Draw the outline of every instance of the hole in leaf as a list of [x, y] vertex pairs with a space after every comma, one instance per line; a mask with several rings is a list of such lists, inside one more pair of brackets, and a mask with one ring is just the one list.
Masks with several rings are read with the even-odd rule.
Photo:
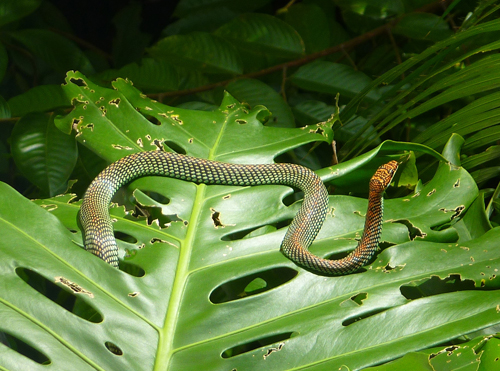
[[289, 226], [291, 223], [293, 219], [286, 219], [281, 221], [280, 220], [277, 224], [276, 222], [276, 229], [278, 230]]
[[109, 104], [113, 105], [117, 107], [119, 107], [119, 105], [121, 101], [121, 99], [120, 98], [116, 98], [111, 100], [110, 99]]
[[51, 364], [50, 359], [44, 354], [30, 345], [16, 337], [8, 333], [0, 331], [0, 342], [8, 347], [13, 350], [37, 363], [43, 365], [47, 365]]
[[138, 242], [136, 238], [126, 233], [118, 231], [114, 231], [114, 235], [116, 239], [133, 244], [137, 243]]
[[221, 356], [226, 359], [231, 358], [244, 353], [247, 353], [256, 349], [276, 344], [289, 339], [299, 334], [296, 332], [288, 332], [261, 338], [242, 344], [236, 346], [228, 349], [222, 352]]
[[224, 235], [221, 239], [224, 241], [232, 241], [256, 237], [270, 233], [271, 233], [277, 230], [276, 226], [270, 225], [264, 225], [266, 226], [254, 227], [256, 228], [247, 229], [231, 233]]
[[225, 227], [220, 220], [220, 212], [216, 211], [215, 209], [211, 208], [211, 217], [215, 228], [221, 227]]
[[154, 125], [156, 126], [160, 126], [161, 124], [161, 122], [157, 117], [149, 115], [144, 115], [146, 119]]
[[358, 314], [356, 316], [345, 319], [342, 323], [342, 325], [346, 327], [354, 323], [359, 321], [370, 317], [380, 313], [386, 311], [386, 308], [380, 308], [372, 311], [368, 311], [364, 313]]
[[210, 295], [210, 301], [214, 304], [219, 304], [262, 293], [270, 290], [286, 283], [294, 278], [299, 273], [295, 270], [287, 267], [280, 267], [278, 268], [270, 269], [229, 281], [215, 288]]
[[143, 192], [145, 193], [151, 198], [157, 202], [166, 205], [170, 203], [170, 199], [160, 193], [150, 191], [148, 192]]
[[186, 154], [186, 150], [180, 146], [176, 143], [172, 141], [166, 141], [163, 143], [175, 152], [181, 154]]
[[405, 219], [401, 219], [399, 220], [394, 220], [393, 223], [398, 223], [403, 225], [407, 227], [409, 235], [410, 240], [412, 241], [417, 237], [424, 238], [427, 234], [420, 229], [414, 226], [409, 220]]
[[137, 277], [142, 277], [146, 274], [145, 273], [144, 269], [137, 265], [126, 261], [120, 260], [119, 263], [119, 269], [124, 272], [132, 276]]
[[82, 87], [86, 87], [87, 85], [85, 81], [83, 79], [79, 78], [70, 78], [70, 82], [78, 86]]
[[298, 201], [302, 200], [304, 196], [304, 193], [301, 191], [297, 189], [294, 189], [294, 192], [291, 194], [285, 197], [284, 197], [282, 201], [285, 206], [289, 206]]
[[366, 299], [368, 295], [366, 292], [362, 292], [354, 295], [340, 303], [339, 307], [358, 307], [362, 305], [364, 300]]
[[[101, 314], [91, 306], [84, 301], [80, 295], [85, 295], [85, 289], [82, 294], [75, 294], [64, 289], [52, 282], [36, 272], [26, 268], [18, 267], [16, 270], [16, 274], [34, 289], [56, 304], [83, 319], [93, 323], [99, 323], [103, 321]], [[71, 290], [71, 285], [64, 285], [67, 289]]]
[[443, 279], [442, 279], [437, 276], [432, 276], [429, 278], [417, 281], [413, 281], [400, 287], [400, 292], [406, 299], [413, 300], [440, 294], [445, 293], [468, 290], [475, 290], [475, 284], [473, 280], [462, 280], [460, 274], [453, 274]]
[[364, 301], [367, 297], [367, 293], [363, 292], [364, 293], [359, 293], [355, 295], [350, 298], [353, 302], [361, 306], [363, 303], [363, 299]]
[[123, 351], [115, 344], [109, 341], [108, 340], [105, 344], [106, 348], [112, 353], [119, 356], [123, 355]]

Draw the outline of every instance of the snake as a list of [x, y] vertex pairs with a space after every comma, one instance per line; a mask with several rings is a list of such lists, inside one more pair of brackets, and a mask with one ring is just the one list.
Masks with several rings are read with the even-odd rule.
[[327, 189], [318, 175], [308, 168], [298, 165], [286, 163], [258, 164], [234, 164], [209, 160], [166, 151], [144, 151], [128, 155], [106, 167], [90, 184], [83, 197], [79, 217], [83, 232], [84, 248], [114, 267], [119, 267], [118, 249], [109, 212], [109, 205], [114, 194], [122, 186], [137, 178], [147, 176], [162, 176], [211, 185], [250, 186], [278, 184], [290, 186], [302, 190], [304, 195], [302, 204], [289, 226], [281, 243], [281, 252], [297, 265], [318, 274], [333, 275], [342, 275], [351, 273], [359, 269], [369, 261], [378, 249], [378, 244], [381, 233], [383, 213], [383, 194], [391, 182], [399, 164], [395, 159], [380, 166], [371, 179], [369, 185], [368, 208], [362, 237], [353, 251], [342, 259], [332, 260], [319, 257], [311, 253], [308, 249], [320, 231], [327, 214], [329, 201]]

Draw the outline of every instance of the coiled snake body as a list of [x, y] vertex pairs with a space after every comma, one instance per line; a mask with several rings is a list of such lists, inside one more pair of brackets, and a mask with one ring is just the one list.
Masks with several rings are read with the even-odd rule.
[[367, 263], [377, 250], [381, 229], [383, 208], [382, 197], [398, 166], [397, 161], [392, 161], [380, 167], [370, 181], [369, 203], [363, 236], [355, 250], [345, 258], [338, 260], [329, 260], [320, 258], [309, 252], [308, 248], [319, 232], [326, 216], [328, 203], [328, 193], [320, 178], [312, 171], [304, 167], [285, 163], [254, 165], [243, 165], [223, 163], [168, 152], [152, 151], [132, 154], [117, 161], [102, 171], [90, 185], [84, 196], [80, 212], [80, 220], [83, 228], [85, 248], [114, 267], [118, 267], [118, 250], [108, 209], [113, 195], [123, 185], [136, 178], [153, 175], [170, 177], [199, 183], [246, 186], [272, 184], [281, 184], [300, 188], [304, 193], [304, 199], [299, 211], [289, 226], [281, 245], [281, 251], [296, 264], [320, 273], [336, 275], [351, 273]]

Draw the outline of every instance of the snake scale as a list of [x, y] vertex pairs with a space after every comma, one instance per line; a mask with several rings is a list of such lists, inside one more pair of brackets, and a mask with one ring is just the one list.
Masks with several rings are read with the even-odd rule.
[[118, 250], [108, 209], [113, 195], [123, 185], [139, 177], [156, 175], [175, 178], [198, 183], [245, 186], [279, 184], [300, 188], [304, 193], [304, 199], [300, 209], [288, 228], [281, 245], [281, 251], [296, 264], [322, 274], [338, 275], [351, 273], [367, 263], [377, 250], [381, 231], [383, 208], [383, 193], [391, 181], [398, 167], [398, 162], [392, 161], [379, 167], [370, 181], [369, 202], [363, 235], [355, 250], [343, 259], [331, 260], [320, 258], [310, 253], [308, 249], [322, 227], [327, 212], [328, 202], [328, 193], [320, 178], [312, 171], [302, 166], [284, 163], [253, 165], [230, 164], [197, 158], [175, 153], [158, 151], [148, 151], [129, 155], [115, 162], [103, 170], [92, 182], [84, 195], [79, 216], [83, 231], [85, 248], [114, 267], [118, 267]]

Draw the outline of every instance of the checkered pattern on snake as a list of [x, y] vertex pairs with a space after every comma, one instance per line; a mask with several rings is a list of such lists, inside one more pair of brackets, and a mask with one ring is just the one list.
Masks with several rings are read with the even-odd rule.
[[198, 183], [226, 185], [249, 186], [272, 184], [280, 184], [300, 188], [304, 193], [304, 199], [299, 211], [288, 228], [281, 245], [281, 252], [297, 264], [316, 272], [331, 275], [339, 275], [351, 273], [367, 263], [377, 250], [381, 231], [383, 208], [383, 194], [399, 165], [396, 161], [391, 161], [378, 169], [370, 181], [369, 203], [363, 236], [355, 250], [345, 258], [337, 260], [329, 260], [318, 257], [309, 252], [308, 248], [316, 237], [323, 224], [327, 212], [328, 202], [328, 193], [320, 178], [312, 171], [304, 167], [286, 163], [251, 165], [230, 164], [192, 157], [174, 153], [158, 151], [134, 153], [117, 161], [102, 171], [90, 185], [84, 196], [80, 212], [80, 219], [84, 232], [85, 248], [114, 267], [118, 267], [118, 250], [108, 209], [113, 195], [123, 185], [139, 177], [155, 175], [175, 178]]

